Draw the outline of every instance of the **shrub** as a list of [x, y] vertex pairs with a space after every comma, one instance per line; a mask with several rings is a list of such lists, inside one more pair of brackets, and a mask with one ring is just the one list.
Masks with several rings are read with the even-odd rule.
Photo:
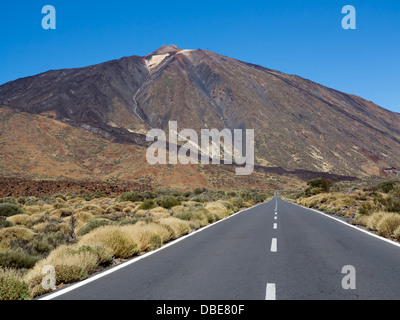
[[139, 201], [143, 201], [143, 195], [137, 192], [125, 192], [119, 197], [118, 197], [117, 201], [120, 202], [129, 201], [134, 202]]
[[52, 233], [35, 235], [35, 236], [29, 243], [32, 247], [35, 250], [39, 253], [46, 253], [54, 249], [71, 241], [70, 235], [66, 234], [61, 231], [59, 231]]
[[221, 203], [225, 206], [227, 210], [229, 215], [233, 213], [235, 210], [234, 206], [229, 202], [225, 201], [220, 201], [220, 203]]
[[227, 192], [228, 197], [233, 198], [238, 196], [238, 193], [236, 191], [232, 190]]
[[[168, 209], [161, 207], [155, 207], [157, 208], [150, 209], [148, 212], [143, 210], [139, 210], [139, 211], [143, 211], [147, 213], [146, 214], [145, 217], [149, 219], [154, 221], [164, 217], [168, 217], [171, 215]], [[177, 206], [175, 207], [179, 207], [181, 206]]]
[[5, 203], [16, 204], [16, 205], [18, 204], [18, 200], [13, 197], [5, 197], [0, 199], [0, 203]]
[[56, 280], [56, 285], [63, 284], [61, 283], [67, 284], [83, 280], [87, 278], [89, 274], [87, 270], [85, 270], [82, 266], [78, 265], [70, 264], [60, 264], [55, 266]]
[[173, 216], [179, 219], [188, 221], [192, 219], [194, 217], [193, 212], [192, 212], [188, 210], [184, 211], [180, 211]]
[[17, 214], [7, 218], [7, 221], [11, 222], [13, 226], [14, 225], [22, 225], [27, 227], [31, 227], [33, 225], [33, 221], [32, 217], [27, 214]]
[[70, 283], [82, 280], [95, 271], [98, 265], [105, 263], [109, 263], [112, 259], [112, 254], [105, 248], [97, 245], [89, 246], [65, 245], [53, 250], [47, 258], [40, 261], [26, 274], [25, 279], [29, 283], [32, 297], [46, 293], [50, 289], [44, 289], [42, 285], [43, 276], [42, 271], [44, 267], [49, 265], [55, 267], [56, 285]]
[[110, 206], [106, 208], [105, 213], [106, 214], [108, 214], [118, 212], [123, 212], [124, 206], [121, 204], [114, 204], [110, 205]]
[[39, 259], [38, 257], [30, 255], [24, 252], [16, 251], [8, 251], [4, 252], [0, 252], [0, 267], [12, 268], [17, 269], [28, 269], [32, 268]]
[[118, 258], [129, 258], [133, 256], [139, 252], [138, 246], [133, 240], [128, 233], [121, 229], [124, 227], [114, 226], [104, 226], [97, 228], [91, 232], [83, 236], [78, 242], [78, 244], [83, 245], [87, 245], [92, 246], [93, 244], [100, 245], [107, 248], [111, 249], [112, 255]]
[[185, 221], [189, 222], [189, 226], [193, 229], [197, 229], [206, 225], [211, 222], [215, 221], [215, 219], [214, 215], [206, 210], [203, 206], [198, 206], [192, 205], [188, 208], [184, 208], [178, 211], [174, 214], [174, 217]]
[[91, 213], [93, 215], [99, 215], [104, 214], [105, 210], [103, 209], [99, 206], [95, 204], [86, 204], [79, 210], [82, 211], [83, 211]]
[[359, 212], [360, 214], [369, 215], [374, 209], [375, 208], [373, 204], [369, 202], [365, 202], [367, 203], [363, 203], [359, 209]]
[[33, 197], [31, 197], [27, 199], [26, 200], [24, 204], [25, 205], [27, 206], [36, 205], [39, 200], [40, 199]]
[[155, 234], [151, 236], [151, 242], [149, 248], [149, 250], [154, 250], [161, 247], [163, 243], [161, 236]]
[[188, 224], [180, 219], [179, 219], [175, 217], [167, 217], [169, 218], [164, 218], [160, 219], [160, 224], [170, 231], [172, 238], [170, 239], [175, 239], [180, 237], [181, 236], [186, 234], [189, 233], [190, 229]]
[[400, 181], [394, 180], [390, 181], [386, 181], [379, 183], [376, 187], [377, 190], [386, 193], [388, 193], [394, 189], [394, 187], [399, 185], [400, 183]]
[[143, 199], [155, 199], [157, 197], [157, 193], [147, 190], [142, 193]]
[[71, 209], [67, 208], [59, 208], [59, 209], [52, 211], [52, 213], [58, 215], [60, 219], [61, 218], [68, 217], [72, 215], [73, 215], [73, 211]]
[[5, 219], [5, 217], [0, 217], [0, 228], [6, 228], [14, 225], [13, 224], [11, 221]]
[[79, 229], [78, 234], [78, 235], [82, 236], [99, 227], [111, 224], [111, 223], [109, 220], [105, 219], [92, 219]]
[[110, 263], [113, 259], [112, 252], [108, 249], [99, 245], [94, 245], [90, 246], [82, 246], [77, 249], [77, 252], [90, 252], [96, 255], [98, 260], [99, 265], [100, 264], [106, 264]]
[[384, 237], [389, 237], [394, 234], [394, 232], [400, 225], [400, 215], [395, 213], [393, 214], [390, 213], [386, 214], [381, 218], [377, 224], [377, 226], [378, 234]]
[[81, 221], [86, 222], [92, 219], [93, 218], [93, 214], [91, 212], [83, 211], [76, 211], [75, 214], [75, 218]]
[[154, 200], [150, 199], [145, 199], [142, 204], [137, 208], [140, 210], [147, 210], [151, 209], [155, 207], [155, 203]]
[[65, 234], [72, 234], [72, 229], [70, 225], [66, 223], [61, 220], [62, 221], [51, 221], [47, 223], [44, 227], [42, 231], [44, 233], [55, 233], [60, 231], [61, 232]]
[[198, 195], [202, 193], [207, 191], [207, 189], [203, 187], [199, 187], [195, 189], [194, 188], [193, 194]]
[[[228, 216], [228, 213], [226, 208], [222, 203], [216, 202], [211, 202], [213, 203], [208, 203], [205, 207], [205, 208], [214, 218], [213, 220], [211, 217], [211, 220], [217, 221]], [[210, 217], [208, 220], [211, 222], [213, 222], [214, 221], [210, 221]]]
[[28, 284], [24, 281], [23, 281], [22, 277], [19, 273], [14, 270], [4, 269], [0, 269], [0, 300], [30, 300], [30, 292]]
[[366, 225], [366, 227], [372, 230], [377, 230], [377, 226], [379, 222], [385, 214], [385, 212], [375, 212], [369, 216]]
[[136, 243], [138, 247], [141, 252], [155, 249], [162, 245], [163, 243], [172, 239], [173, 235], [170, 231], [161, 224], [152, 222], [147, 223], [141, 222], [134, 225], [128, 225], [121, 227], [122, 231], [130, 235], [131, 239]]
[[19, 214], [24, 214], [24, 213], [23, 209], [19, 206], [15, 204], [9, 203], [0, 203], [0, 216], [5, 216], [7, 217]]
[[75, 245], [65, 245], [59, 247], [51, 252], [47, 258], [40, 261], [30, 270], [26, 276], [26, 278], [31, 285], [32, 289], [35, 294], [40, 293], [44, 293], [41, 284], [42, 278], [43, 280], [42, 270], [44, 266], [49, 265], [54, 266], [56, 273], [56, 285], [63, 283], [67, 284], [85, 279], [90, 273], [93, 273], [98, 265], [98, 257], [94, 252], [90, 252], [87, 250], [81, 250]]
[[197, 195], [192, 198], [191, 197], [191, 201], [199, 202], [200, 203], [204, 202], [209, 201], [209, 198], [205, 195], [203, 194], [199, 194], [201, 195]]
[[57, 202], [53, 204], [53, 208], [55, 209], [59, 209], [66, 208], [66, 204], [61, 202]]
[[[250, 201], [254, 203], [264, 202], [267, 197], [267, 196], [265, 193], [259, 192], [255, 190], [240, 190], [238, 194], [240, 198], [241, 198], [245, 201]], [[232, 194], [232, 192], [229, 193]]]
[[71, 242], [72, 238], [60, 231], [56, 232], [47, 234], [41, 233], [34, 234], [32, 238], [26, 239], [18, 239], [12, 240], [10, 244], [10, 248], [17, 251], [22, 251], [30, 255], [46, 257], [48, 253], [59, 246]]
[[361, 214], [359, 216], [358, 214], [355, 218], [351, 223], [354, 225], [359, 225], [366, 226], [369, 218], [369, 216]]
[[182, 203], [173, 196], [163, 196], [158, 202], [159, 205], [164, 208], [169, 209], [173, 207], [181, 204]]
[[378, 207], [385, 211], [392, 212], [400, 212], [400, 197], [391, 193], [386, 197], [378, 196], [374, 198], [374, 202], [376, 205]]
[[1, 243], [6, 246], [9, 246], [13, 240], [25, 239], [29, 239], [33, 237], [34, 233], [33, 231], [27, 228], [20, 226], [11, 226], [13, 227], [3, 228], [5, 229], [0, 229], [0, 243]]
[[331, 187], [332, 187], [333, 183], [331, 180], [323, 178], [317, 178], [311, 180], [307, 182], [308, 187], [305, 189], [304, 194], [305, 196], [309, 196], [314, 195], [320, 193], [324, 193], [329, 192]]
[[236, 197], [232, 199], [232, 202], [233, 206], [237, 208], [238, 209], [242, 208], [244, 205], [244, 201], [243, 199], [239, 197]]
[[185, 198], [189, 198], [190, 197], [192, 193], [190, 191], [186, 191], [183, 193], [183, 197]]
[[267, 194], [263, 193], [257, 193], [253, 195], [252, 200], [256, 203], [260, 203], [264, 202], [267, 198]]
[[332, 208], [327, 208], [326, 211], [326, 213], [331, 214], [337, 214], [339, 212], [339, 208], [335, 207], [330, 207]]

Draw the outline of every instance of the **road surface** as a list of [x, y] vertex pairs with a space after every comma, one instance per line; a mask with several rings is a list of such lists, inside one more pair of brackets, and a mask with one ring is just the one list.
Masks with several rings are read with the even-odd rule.
[[41, 297], [47, 299], [59, 299], [78, 300], [92, 299], [111, 300], [115, 299], [144, 300], [266, 300], [383, 299], [400, 299], [400, 247], [371, 235], [316, 211], [304, 208], [283, 200], [277, 195], [269, 201], [236, 214], [227, 219], [223, 220], [141, 258], [132, 260], [106, 272], [93, 276], [78, 284], [69, 286]]

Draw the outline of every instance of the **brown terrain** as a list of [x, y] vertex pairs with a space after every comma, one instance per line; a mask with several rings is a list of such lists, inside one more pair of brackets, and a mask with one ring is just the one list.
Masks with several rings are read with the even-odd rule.
[[[321, 176], [337, 181], [387, 175], [384, 168], [400, 166], [400, 115], [389, 111], [359, 97], [334, 90], [300, 77], [243, 62], [203, 50], [182, 50], [174, 46], [165, 46], [146, 56], [131, 56], [83, 68], [54, 70], [0, 85], [0, 176], [24, 179], [14, 187], [6, 187], [8, 179], [2, 181], [2, 194], [16, 194], [25, 188], [33, 193], [48, 188], [56, 193], [70, 183], [77, 183], [72, 187], [109, 192], [148, 187], [162, 189], [192, 189], [200, 186], [212, 189], [259, 188], [292, 189], [304, 185], [304, 181]], [[199, 130], [204, 128], [255, 129], [255, 171], [250, 176], [236, 176], [232, 165], [148, 165], [145, 155], [148, 144], [145, 139], [146, 132], [153, 127], [167, 130], [169, 120], [178, 121], [178, 129], [189, 128]], [[36, 186], [39, 180], [52, 182], [43, 182], [41, 187]], [[28, 183], [26, 179], [37, 182]]]
[[59, 180], [55, 181], [49, 180], [34, 180], [19, 178], [6, 178], [2, 177], [0, 180], [0, 197], [12, 197], [33, 196], [37, 197], [49, 195], [72, 193], [73, 194], [97, 194], [100, 196], [115, 197], [125, 192], [134, 191], [141, 192], [147, 190], [152, 190], [152, 187], [148, 185], [131, 182], [119, 183], [113, 183], [90, 181], [77, 181]]

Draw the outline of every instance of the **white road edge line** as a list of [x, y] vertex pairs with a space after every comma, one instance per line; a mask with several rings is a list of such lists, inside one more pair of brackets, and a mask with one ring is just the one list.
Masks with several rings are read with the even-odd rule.
[[230, 218], [244, 212], [254, 208], [260, 205], [265, 204], [272, 200], [272, 198], [266, 202], [257, 204], [254, 206], [237, 212], [225, 218], [206, 226], [170, 242], [155, 250], [144, 254], [134, 258], [126, 262], [117, 265], [107, 270], [94, 275], [86, 279], [76, 283], [72, 284], [65, 288], [57, 290], [56, 292], [48, 294], [36, 300], [50, 300], [57, 297], [74, 290], [78, 288], [96, 280], [134, 263], [151, 255], [160, 251], [181, 241], [221, 222], [225, 221]]
[[277, 238], [272, 238], [271, 245], [271, 252], [277, 252]]
[[276, 287], [275, 283], [267, 283], [266, 288], [266, 293], [265, 300], [276, 300]]
[[285, 201], [289, 203], [293, 204], [304, 209], [310, 210], [320, 214], [326, 217], [334, 220], [354, 229], [362, 232], [371, 236], [389, 243], [398, 247], [400, 247], [400, 243], [397, 243], [393, 241], [377, 235], [373, 233], [348, 223], [330, 215], [315, 209], [308, 208], [297, 204], [295, 203], [284, 200]]

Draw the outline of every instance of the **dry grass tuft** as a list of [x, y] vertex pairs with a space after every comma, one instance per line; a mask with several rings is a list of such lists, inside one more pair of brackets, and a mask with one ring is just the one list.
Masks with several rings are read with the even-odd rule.
[[377, 226], [379, 222], [383, 217], [383, 216], [387, 214], [387, 212], [383, 212], [380, 211], [376, 212], [375, 212], [370, 215], [367, 220], [366, 227], [372, 230], [377, 230]]
[[225, 218], [229, 215], [226, 207], [222, 203], [218, 202], [211, 202], [206, 205], [205, 208], [210, 214], [214, 216], [215, 220], [219, 220], [223, 218]]
[[133, 241], [132, 236], [121, 227], [117, 226], [102, 226], [83, 236], [79, 239], [78, 244], [91, 246], [95, 244], [99, 245], [100, 244], [109, 250], [111, 250], [113, 256], [117, 258], [128, 258], [133, 256], [139, 252], [138, 244]]
[[44, 293], [50, 290], [43, 288], [42, 283], [44, 275], [42, 271], [45, 266], [51, 266], [55, 268], [56, 285], [71, 283], [77, 281], [87, 278], [89, 274], [94, 272], [99, 263], [99, 256], [92, 250], [72, 245], [62, 245], [51, 252], [48, 257], [38, 262], [27, 274], [25, 278], [28, 283], [30, 283], [32, 297]]
[[26, 214], [19, 214], [7, 218], [6, 220], [10, 222], [14, 225], [19, 225], [28, 227], [28, 228], [32, 226], [34, 221], [30, 215]]
[[384, 237], [390, 237], [390, 236], [394, 235], [394, 231], [400, 226], [400, 214], [394, 213], [386, 213], [380, 220], [377, 225], [378, 234]]
[[0, 268], [0, 300], [30, 300], [30, 292], [28, 284], [24, 281], [23, 276], [21, 272], [13, 269], [6, 269]]
[[169, 217], [170, 215], [169, 210], [161, 207], [155, 207], [157, 208], [150, 209], [149, 212], [150, 216], [155, 220], [160, 220], [158, 219]]
[[173, 217], [169, 217], [167, 218], [163, 218], [159, 220], [159, 223], [167, 229], [169, 230], [172, 235], [171, 240], [174, 239], [178, 238], [189, 233], [190, 231], [189, 223], [178, 218]]
[[159, 247], [164, 243], [172, 239], [174, 235], [170, 230], [164, 226], [158, 223], [150, 222], [152, 223], [139, 222], [133, 225], [126, 225], [121, 227], [122, 231], [130, 235], [131, 239], [138, 245], [140, 252], [143, 252], [155, 249]]
[[9, 247], [12, 240], [24, 239], [22, 240], [24, 240], [32, 238], [34, 236], [34, 232], [31, 230], [25, 227], [21, 226], [11, 226], [13, 227], [3, 228], [5, 229], [0, 229], [0, 242], [2, 247]]

